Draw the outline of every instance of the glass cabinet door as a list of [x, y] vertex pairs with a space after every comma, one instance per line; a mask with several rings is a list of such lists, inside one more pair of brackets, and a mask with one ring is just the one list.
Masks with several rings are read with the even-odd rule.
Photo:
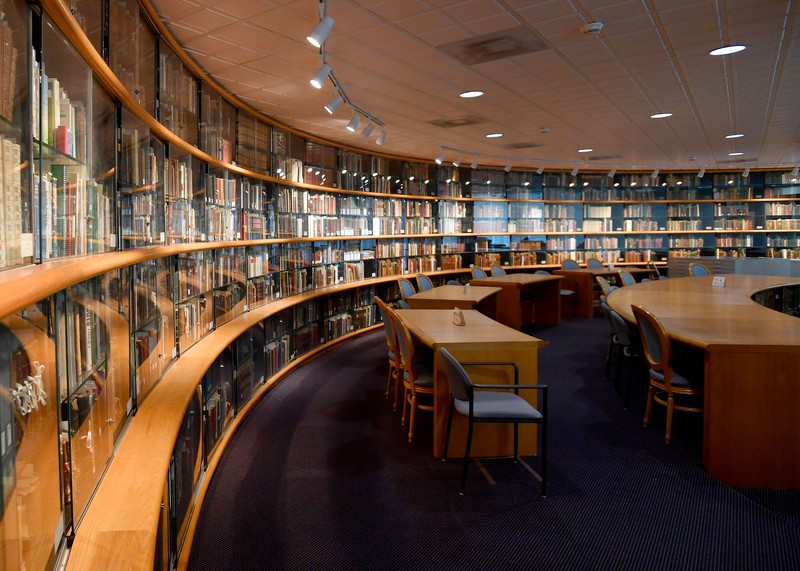
[[27, 10], [24, 2], [11, 2], [5, 1], [0, 12], [0, 42], [3, 56], [0, 62], [0, 75], [2, 86], [0, 94], [0, 226], [0, 269], [16, 266], [33, 261], [34, 247], [31, 204], [29, 159], [30, 121], [22, 119], [30, 116], [29, 97], [29, 77], [27, 64], [28, 44]]
[[34, 98], [34, 133], [37, 156], [35, 175], [39, 185], [41, 258], [51, 258], [100, 253], [113, 249], [117, 244], [114, 203], [116, 160], [115, 154], [116, 110], [115, 104], [93, 77], [91, 70], [45, 16], [42, 20], [41, 50], [35, 72], [40, 80]]
[[165, 243], [164, 143], [159, 139], [151, 135], [148, 125], [123, 108], [120, 135], [119, 181], [120, 195], [120, 222], [123, 247], [135, 247]]
[[142, 13], [137, 0], [111, 0], [108, 5], [109, 13], [109, 59], [110, 67], [137, 102], [141, 104], [152, 116], [156, 117], [155, 106], [155, 64], [156, 42], [155, 37]]

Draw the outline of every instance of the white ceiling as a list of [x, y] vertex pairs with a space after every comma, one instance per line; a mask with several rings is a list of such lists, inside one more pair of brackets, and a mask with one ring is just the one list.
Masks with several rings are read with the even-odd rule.
[[[344, 130], [353, 113], [343, 105], [331, 116], [322, 109], [336, 94], [332, 81], [316, 91], [308, 81], [320, 68], [320, 53], [304, 39], [320, 18], [318, 0], [153, 0], [153, 5], [181, 45], [210, 76], [254, 108], [297, 129], [352, 146], [425, 159], [436, 158], [444, 148], [448, 161], [462, 155], [468, 164], [477, 159], [482, 165], [600, 169], [792, 167], [800, 162], [800, 0], [327, 0], [326, 13], [336, 21], [324, 48], [325, 59], [350, 101], [385, 124], [388, 135], [383, 148], [374, 144], [379, 128], [368, 138]], [[518, 29], [544, 44], [541, 51], [468, 65], [439, 49], [440, 45]], [[746, 44], [746, 51], [723, 57], [709, 56], [709, 50], [732, 43]], [[605, 24], [599, 35], [584, 34], [579, 29], [591, 21]], [[454, 127], [436, 126], [430, 122], [464, 119], [477, 123]], [[479, 89], [486, 93], [478, 99], [460, 99], [460, 91]], [[656, 120], [649, 117], [655, 112], [672, 112], [671, 118]], [[484, 138], [491, 132], [504, 133], [499, 139]], [[744, 133], [741, 139], [725, 139], [730, 133]], [[592, 153], [578, 154], [580, 148], [593, 148]]]

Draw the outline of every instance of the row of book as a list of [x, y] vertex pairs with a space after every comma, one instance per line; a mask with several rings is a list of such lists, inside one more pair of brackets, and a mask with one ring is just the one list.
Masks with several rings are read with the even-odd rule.
[[662, 236], [645, 236], [641, 237], [625, 237], [625, 249], [663, 249], [665, 246], [665, 238]]
[[22, 247], [22, 184], [20, 171], [21, 157], [21, 146], [11, 138], [0, 135], [0, 189], [0, 220], [3, 226], [0, 232], [0, 268], [16, 266], [23, 262]]
[[9, 122], [13, 122], [14, 106], [14, 100], [17, 90], [17, 74], [18, 50], [13, 41], [11, 28], [3, 15], [0, 15], [1, 20], [0, 23], [0, 115]]

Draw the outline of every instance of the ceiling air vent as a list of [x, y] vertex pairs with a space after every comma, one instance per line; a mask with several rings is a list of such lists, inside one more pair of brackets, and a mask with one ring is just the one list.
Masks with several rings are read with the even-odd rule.
[[518, 27], [471, 38], [438, 46], [437, 49], [451, 56], [466, 65], [473, 65], [545, 50], [549, 49], [545, 42], [530, 30], [524, 27]]
[[485, 122], [485, 119], [481, 117], [458, 117], [460, 118], [442, 119], [430, 120], [428, 123], [438, 127], [449, 128], [461, 127], [479, 124]]
[[590, 161], [598, 161], [617, 160], [621, 158], [621, 156], [619, 155], [595, 155], [588, 157], [589, 162]]
[[532, 141], [527, 142], [523, 142], [513, 143], [505, 146], [505, 148], [518, 150], [525, 149], [533, 148], [543, 146], [539, 143]]

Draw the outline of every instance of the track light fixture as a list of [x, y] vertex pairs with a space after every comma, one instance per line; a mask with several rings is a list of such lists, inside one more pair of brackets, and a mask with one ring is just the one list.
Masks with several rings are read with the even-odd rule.
[[355, 133], [358, 128], [360, 122], [360, 118], [358, 114], [354, 112], [353, 118], [350, 121], [346, 127], [347, 130], [353, 133]]
[[791, 172], [791, 174], [793, 177], [797, 177], [799, 172], [800, 172], [800, 168], [797, 166], [795, 166]]
[[655, 169], [650, 175], [652, 179], [656, 179], [657, 178], [659, 173], [659, 169]]
[[471, 167], [473, 169], [477, 169], [479, 165], [479, 162], [477, 158], [473, 160]]
[[331, 73], [331, 67], [327, 64], [323, 64], [323, 65], [314, 77], [310, 81], [311, 85], [317, 89], [321, 89], [322, 85]]
[[570, 174], [574, 177], [578, 175], [579, 169], [579, 167], [575, 167], [571, 172]]
[[343, 103], [343, 99], [341, 95], [337, 95], [332, 101], [324, 106], [325, 110], [330, 114], [334, 114], [339, 107]]
[[512, 164], [510, 161], [505, 167], [504, 169], [507, 173], [511, 171], [512, 169]]
[[536, 173], [540, 175], [543, 174], [545, 167], [543, 166], [541, 166], [537, 168]]
[[445, 153], [442, 151], [439, 156], [435, 159], [436, 164], [441, 165], [443, 162], [445, 158]]
[[745, 178], [749, 177], [750, 171], [750, 167], [746, 167], [748, 168], [745, 168], [742, 174], [743, 178]]
[[705, 172], [705, 168], [701, 168], [697, 175], [698, 178], [702, 178], [704, 176]]
[[374, 129], [374, 125], [370, 122], [368, 122], [367, 126], [363, 129], [361, 134], [364, 138], [369, 137], [372, 132]]
[[616, 173], [616, 169], [612, 169], [607, 175], [608, 178], [613, 179]]
[[453, 165], [458, 168], [463, 161], [463, 157], [462, 156], [458, 156], [453, 162]]
[[376, 141], [376, 144], [380, 146], [384, 145], [387, 135], [387, 131], [383, 128]]
[[[307, 41], [316, 48], [321, 48], [331, 31], [334, 24], [334, 19], [326, 15], [319, 21], [312, 31], [307, 37]], [[321, 12], [324, 8], [324, 2], [321, 2]]]

